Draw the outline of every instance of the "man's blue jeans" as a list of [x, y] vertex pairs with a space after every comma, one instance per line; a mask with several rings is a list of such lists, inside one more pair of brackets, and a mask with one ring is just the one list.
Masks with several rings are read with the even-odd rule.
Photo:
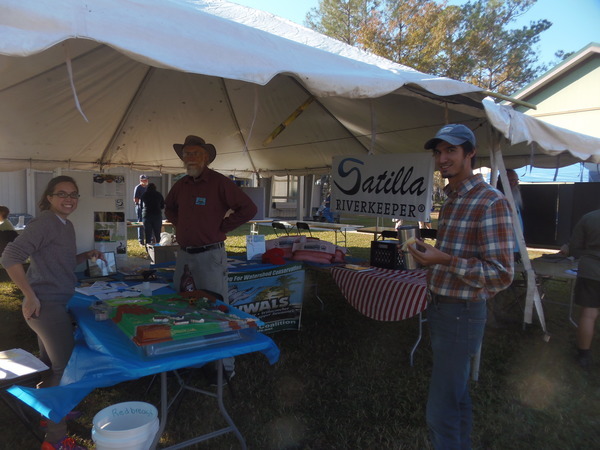
[[478, 351], [482, 342], [487, 313], [485, 300], [455, 304], [439, 303], [430, 303], [427, 310], [427, 319], [429, 323], [433, 355], [433, 366], [426, 411], [426, 417], [433, 445], [436, 450], [463, 449], [471, 449], [472, 407], [469, 392], [469, 382], [471, 366], [471, 359]]
[[[138, 235], [138, 241], [143, 244], [145, 241], [144, 237], [145, 235], [145, 231], [143, 226], [141, 227], [137, 227]], [[135, 206], [136, 211], [137, 219], [138, 222], [142, 223], [143, 218], [142, 217], [142, 208], [139, 204]]]

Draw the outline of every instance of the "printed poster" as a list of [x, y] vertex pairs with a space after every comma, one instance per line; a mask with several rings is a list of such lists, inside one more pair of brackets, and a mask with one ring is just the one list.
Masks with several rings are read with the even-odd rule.
[[117, 175], [97, 173], [93, 175], [93, 197], [102, 197], [106, 198], [111, 197], [118, 197], [123, 198], [125, 195], [126, 184], [124, 175]]
[[127, 250], [127, 229], [124, 212], [97, 212], [94, 212], [94, 236], [95, 248], [105, 252], [114, 252], [117, 254], [126, 254]]
[[346, 157], [338, 156], [333, 158], [332, 171], [331, 210], [340, 214], [353, 214], [365, 216], [395, 218], [414, 221], [430, 221], [433, 182], [434, 162], [431, 151], [418, 153], [383, 155], [370, 155]]
[[258, 330], [266, 334], [286, 330], [298, 330], [300, 326], [301, 314], [304, 289], [305, 272], [302, 263], [293, 263], [273, 268], [255, 271], [229, 273], [229, 300], [231, 305], [262, 320], [266, 324]]

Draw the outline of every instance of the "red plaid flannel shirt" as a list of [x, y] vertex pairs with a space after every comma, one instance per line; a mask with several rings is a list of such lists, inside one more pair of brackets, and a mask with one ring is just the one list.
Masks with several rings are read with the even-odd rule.
[[502, 194], [484, 181], [482, 175], [476, 174], [463, 181], [455, 192], [447, 185], [445, 191], [449, 197], [440, 210], [436, 247], [452, 257], [450, 265], [432, 265], [428, 274], [429, 289], [436, 294], [470, 300], [489, 299], [512, 283], [514, 268], [513, 243], [513, 229], [510, 205]]

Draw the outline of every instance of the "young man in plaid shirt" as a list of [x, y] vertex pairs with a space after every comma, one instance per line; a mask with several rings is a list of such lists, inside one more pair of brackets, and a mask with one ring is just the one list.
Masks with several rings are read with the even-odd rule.
[[498, 292], [508, 287], [513, 280], [513, 231], [510, 206], [503, 195], [484, 181], [480, 174], [472, 174], [476, 150], [476, 140], [470, 129], [461, 124], [450, 124], [439, 130], [435, 137], [426, 142], [425, 149], [432, 149], [437, 168], [448, 181], [445, 191], [448, 197], [440, 211], [436, 247], [420, 242], [409, 246], [409, 250], [418, 262], [429, 268], [428, 282], [431, 298], [427, 311], [433, 354], [433, 365], [426, 411], [427, 421], [434, 449], [471, 449], [472, 409], [468, 386], [471, 360], [481, 346], [486, 320], [486, 302]]

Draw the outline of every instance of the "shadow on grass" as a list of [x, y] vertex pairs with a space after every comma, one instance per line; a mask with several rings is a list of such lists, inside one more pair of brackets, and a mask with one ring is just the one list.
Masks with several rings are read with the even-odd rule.
[[[427, 334], [416, 352], [414, 368], [409, 366], [408, 355], [417, 335], [417, 319], [413, 318], [400, 322], [380, 322], [364, 317], [348, 304], [328, 275], [319, 274], [319, 296], [326, 302], [323, 310], [311, 289], [305, 292], [301, 330], [280, 332], [271, 336], [281, 350], [280, 361], [271, 366], [260, 353], [236, 357], [236, 375], [232, 383], [233, 390], [225, 389], [225, 405], [251, 449], [429, 449], [424, 410], [431, 364], [431, 355]], [[540, 325], [535, 322], [523, 331], [520, 321], [521, 311], [518, 303], [509, 311], [515, 322], [500, 330], [486, 329], [479, 382], [472, 384], [475, 420], [473, 439], [476, 449], [569, 449], [596, 448], [600, 439], [598, 424], [598, 406], [600, 399], [600, 379], [597, 366], [590, 374], [578, 370], [573, 361], [573, 327], [568, 323], [566, 306], [544, 305], [551, 340], [544, 343]], [[140, 400], [159, 406], [159, 384], [144, 378], [93, 391], [77, 408], [84, 414], [70, 429], [91, 446], [92, 417], [102, 408], [121, 401]], [[224, 426], [213, 399], [192, 393], [185, 395], [176, 413], [171, 415], [161, 445], [166, 446]], [[0, 340], [6, 348], [21, 347], [31, 351], [36, 350], [36, 340], [20, 315], [18, 292], [1, 282]], [[4, 405], [0, 405], [0, 420], [3, 425], [3, 441], [11, 444], [11, 448], [37, 448], [37, 444]], [[237, 439], [230, 434], [215, 438], [196, 448], [217, 449], [240, 448]], [[243, 256], [245, 235], [243, 231], [227, 240], [229, 250]], [[191, 383], [201, 388], [208, 385], [198, 370], [188, 372]], [[552, 296], [568, 297], [566, 285], [557, 283], [549, 286]]]

